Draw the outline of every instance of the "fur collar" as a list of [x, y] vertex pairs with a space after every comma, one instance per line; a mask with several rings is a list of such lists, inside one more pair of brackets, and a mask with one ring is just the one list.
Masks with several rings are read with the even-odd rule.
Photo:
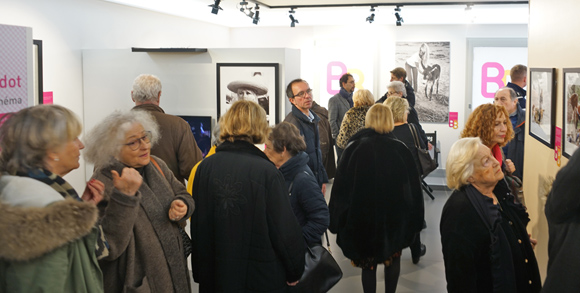
[[25, 261], [34, 259], [54, 250], [68, 243], [76, 240], [90, 233], [97, 220], [98, 212], [96, 206], [90, 203], [80, 202], [73, 199], [65, 199], [44, 207], [15, 207], [4, 203], [0, 203], [0, 245], [0, 259], [11, 261]]

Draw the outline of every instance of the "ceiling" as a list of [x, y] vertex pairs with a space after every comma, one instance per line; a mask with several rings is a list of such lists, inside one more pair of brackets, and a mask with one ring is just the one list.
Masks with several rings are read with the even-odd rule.
[[[527, 1], [514, 0], [510, 1], [485, 0], [471, 1], [429, 0], [384, 0], [380, 1], [372, 0], [263, 0], [257, 1], [247, 0], [248, 4], [245, 11], [249, 8], [254, 12], [256, 4], [259, 4], [260, 18], [257, 27], [270, 27], [289, 26], [291, 22], [288, 15], [289, 7], [296, 7], [294, 16], [298, 21], [297, 26], [346, 25], [395, 25], [394, 8], [398, 5], [402, 5], [400, 14], [403, 19], [403, 25], [434, 25], [457, 24], [528, 24], [528, 6]], [[244, 0], [222, 0], [219, 5], [223, 10], [219, 11], [217, 15], [211, 13], [210, 5], [214, 4], [214, 0], [101, 0], [104, 1], [206, 22], [234, 28], [239, 27], [256, 27], [251, 18], [240, 11], [240, 3]], [[365, 20], [371, 15], [371, 5], [376, 5], [374, 21], [372, 24]]]

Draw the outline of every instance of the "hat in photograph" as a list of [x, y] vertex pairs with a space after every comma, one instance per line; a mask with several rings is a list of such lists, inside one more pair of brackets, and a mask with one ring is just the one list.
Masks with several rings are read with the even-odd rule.
[[262, 76], [260, 72], [255, 72], [252, 77], [248, 80], [243, 80], [233, 81], [228, 84], [227, 87], [231, 92], [237, 93], [239, 89], [248, 89], [254, 92], [258, 96], [265, 95], [268, 91], [268, 89], [262, 80]]

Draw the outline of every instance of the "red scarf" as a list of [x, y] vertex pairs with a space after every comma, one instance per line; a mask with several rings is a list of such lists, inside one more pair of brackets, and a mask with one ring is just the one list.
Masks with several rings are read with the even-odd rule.
[[494, 144], [496, 145], [491, 149], [493, 155], [498, 162], [499, 162], [501, 168], [503, 160], [502, 155], [501, 149], [498, 144]]

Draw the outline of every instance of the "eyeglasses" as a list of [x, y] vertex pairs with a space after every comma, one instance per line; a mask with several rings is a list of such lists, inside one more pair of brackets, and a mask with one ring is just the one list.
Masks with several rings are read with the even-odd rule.
[[304, 94], [312, 95], [312, 91], [314, 91], [310, 88], [305, 91], [302, 91], [293, 96], [292, 98], [297, 97], [303, 98], [306, 95]]
[[134, 151], [139, 149], [141, 146], [141, 144], [142, 142], [148, 144], [151, 142], [152, 134], [150, 131], [145, 131], [143, 136], [132, 141], [124, 144], [124, 145], [129, 147], [130, 149]]
[[398, 93], [396, 92], [387, 92], [387, 96], [397, 95], [396, 94]]

